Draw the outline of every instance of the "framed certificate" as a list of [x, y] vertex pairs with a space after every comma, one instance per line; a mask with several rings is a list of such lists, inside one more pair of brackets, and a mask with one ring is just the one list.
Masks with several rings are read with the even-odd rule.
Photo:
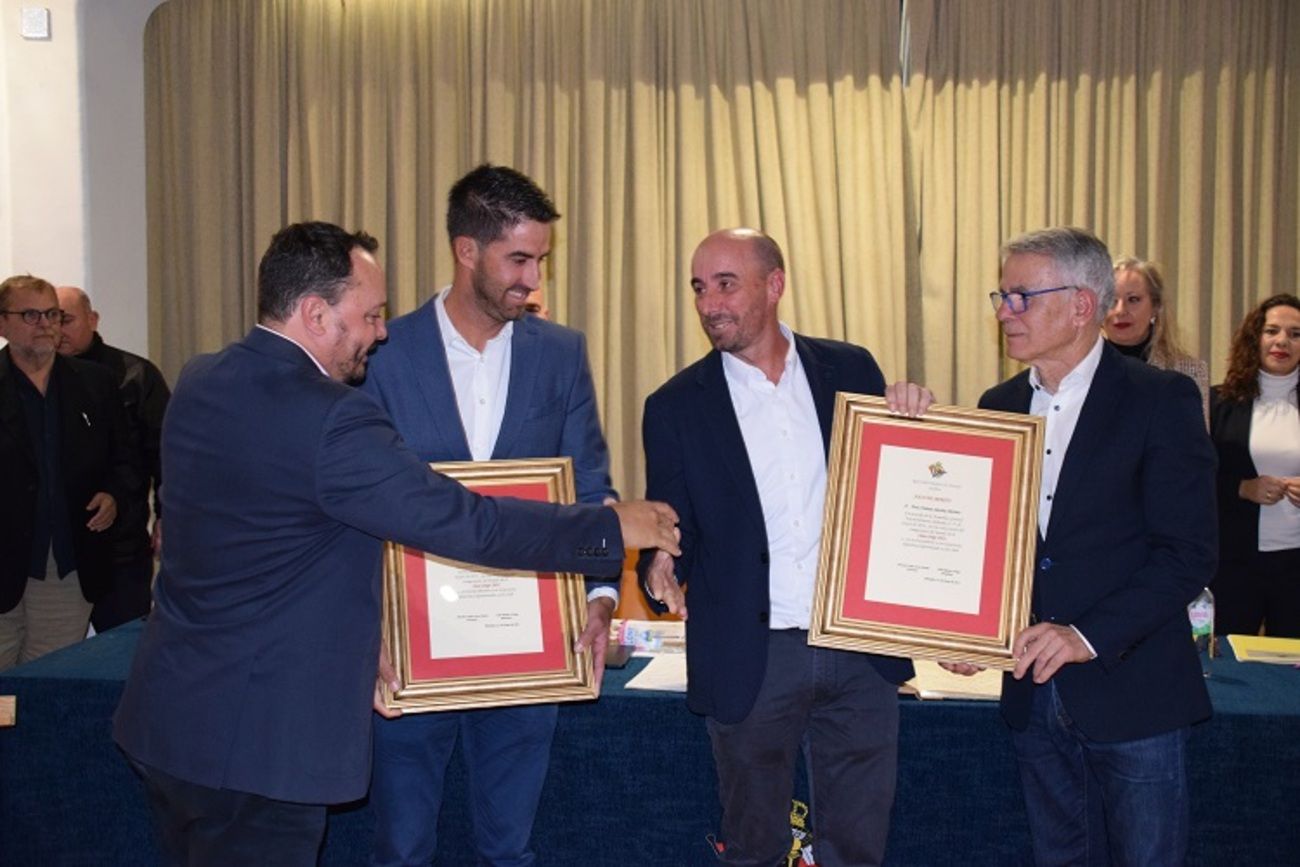
[[1044, 429], [1041, 417], [934, 405], [918, 420], [889, 414], [883, 398], [839, 393], [832, 433], [821, 553], [808, 642], [815, 645], [925, 659], [967, 662], [998, 669], [1014, 668], [1011, 641], [1028, 623], [1037, 532], [1037, 512]]
[[[576, 655], [572, 648], [586, 618], [586, 593], [582, 577], [574, 574], [503, 571], [447, 559], [388, 541], [385, 547], [382, 631], [401, 685], [395, 691], [382, 686], [385, 704], [409, 713], [590, 699], [596, 697], [591, 654]], [[573, 469], [569, 458], [543, 459], [433, 463], [431, 467], [481, 494], [560, 503], [575, 501]]]

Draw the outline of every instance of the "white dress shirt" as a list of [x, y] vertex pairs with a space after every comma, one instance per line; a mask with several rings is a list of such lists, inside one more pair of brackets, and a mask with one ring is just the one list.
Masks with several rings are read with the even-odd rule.
[[448, 290], [442, 290], [436, 298], [434, 305], [460, 417], [473, 461], [490, 460], [500, 430], [508, 395], [513, 322], [507, 322], [497, 334], [486, 342], [481, 353], [461, 336], [447, 315], [445, 301]]
[[1100, 360], [1104, 341], [1100, 336], [1093, 348], [1060, 382], [1055, 392], [1049, 392], [1043, 385], [1036, 368], [1030, 370], [1029, 381], [1033, 391], [1029, 413], [1046, 419], [1038, 520], [1040, 532], [1046, 538], [1055, 493], [1062, 465]]
[[728, 353], [722, 353], [723, 369], [757, 487], [765, 522], [769, 557], [770, 629], [808, 628], [819, 553], [826, 482], [826, 465], [821, 431], [808, 380], [796, 350], [791, 330], [782, 322], [779, 329], [790, 343], [780, 380], [775, 385], [757, 368]]
[[[1036, 368], [1030, 370], [1029, 381], [1033, 391], [1029, 413], [1045, 418], [1044, 456], [1041, 477], [1038, 522], [1041, 535], [1046, 538], [1055, 494], [1062, 465], [1101, 357], [1104, 341], [1100, 334], [1093, 348], [1060, 382], [1055, 392], [1049, 392], [1043, 384]], [[1096, 651], [1086, 637], [1074, 625], [1069, 624], [1095, 659]]]

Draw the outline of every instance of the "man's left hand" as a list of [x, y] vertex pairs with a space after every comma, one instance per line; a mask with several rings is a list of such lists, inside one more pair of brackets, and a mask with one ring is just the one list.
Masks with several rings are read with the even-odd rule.
[[601, 596], [587, 602], [587, 624], [575, 643], [574, 649], [577, 654], [586, 653], [589, 648], [593, 655], [594, 682], [598, 696], [603, 679], [605, 655], [608, 643], [611, 618], [615, 607], [612, 597]]
[[1046, 683], [1064, 664], [1087, 662], [1094, 657], [1080, 636], [1073, 628], [1053, 623], [1038, 623], [1027, 628], [1018, 635], [1013, 644], [1013, 651], [1017, 661], [1012, 675], [1019, 681], [1033, 666], [1033, 681], [1038, 684]]
[[899, 381], [890, 385], [885, 389], [885, 396], [890, 412], [914, 418], [921, 416], [930, 406], [934, 401], [934, 394], [928, 389], [915, 383]]
[[101, 491], [95, 494], [86, 506], [86, 511], [93, 512], [86, 525], [92, 532], [101, 532], [111, 527], [115, 520], [117, 512], [115, 499], [109, 493]]

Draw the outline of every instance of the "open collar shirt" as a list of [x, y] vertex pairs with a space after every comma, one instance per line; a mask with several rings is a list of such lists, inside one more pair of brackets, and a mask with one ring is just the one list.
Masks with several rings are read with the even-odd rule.
[[459, 334], [446, 311], [445, 304], [448, 289], [439, 293], [434, 304], [459, 413], [472, 458], [477, 461], [490, 460], [501, 428], [508, 394], [513, 322], [507, 322], [496, 335], [487, 341], [481, 353]]
[[724, 352], [722, 358], [725, 377], [757, 487], [765, 523], [769, 557], [770, 629], [808, 628], [819, 552], [826, 483], [826, 465], [821, 429], [807, 376], [796, 350], [791, 330], [783, 323], [779, 326], [789, 345], [779, 382], [773, 384], [760, 369]]

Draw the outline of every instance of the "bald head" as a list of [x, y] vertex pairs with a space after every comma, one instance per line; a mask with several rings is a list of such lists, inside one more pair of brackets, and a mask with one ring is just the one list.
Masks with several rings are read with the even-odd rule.
[[762, 367], [772, 353], [783, 351], [776, 310], [784, 289], [783, 257], [779, 246], [763, 232], [748, 228], [734, 228], [713, 232], [699, 244], [692, 259], [691, 283], [701, 324], [714, 347], [720, 351], [733, 353]]
[[744, 246], [746, 255], [751, 258], [764, 275], [770, 274], [773, 270], [779, 269], [784, 270], [784, 258], [780, 246], [769, 236], [760, 230], [744, 227], [717, 230], [707, 236], [697, 248], [697, 252], [707, 245], [715, 244], [730, 245], [739, 245]]
[[93, 310], [89, 297], [85, 291], [75, 286], [60, 286], [55, 289], [62, 315], [62, 336], [58, 349], [60, 354], [73, 356], [81, 355], [90, 348], [99, 320], [98, 313]]

